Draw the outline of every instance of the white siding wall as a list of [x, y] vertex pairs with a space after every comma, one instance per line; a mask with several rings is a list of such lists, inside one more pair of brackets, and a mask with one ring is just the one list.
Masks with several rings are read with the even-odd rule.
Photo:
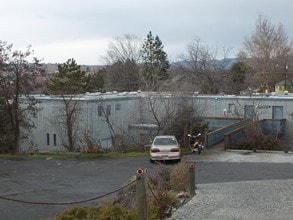
[[[144, 122], [155, 123], [154, 116], [150, 110], [150, 93], [138, 93], [140, 94], [107, 95], [85, 96], [79, 102], [79, 106], [80, 110], [76, 130], [78, 132], [79, 146], [85, 145], [84, 138], [85, 133], [106, 148], [111, 145], [111, 136], [109, 128], [104, 116], [98, 116], [98, 106], [102, 105], [105, 109], [107, 105], [111, 105], [111, 113], [109, 117], [116, 134], [123, 134], [130, 141], [139, 137], [131, 137], [129, 131], [129, 125]], [[172, 95], [168, 94], [156, 96], [152, 92], [152, 96], [156, 97], [155, 101], [157, 113], [159, 117], [166, 117], [166, 105], [170, 110], [174, 111], [183, 105], [192, 105], [200, 115], [210, 117], [224, 117], [224, 110], [228, 111], [226, 117], [244, 117], [245, 113], [245, 105], [253, 106], [254, 111], [259, 119], [271, 119], [273, 114], [273, 106], [283, 106], [283, 115], [286, 120], [286, 134], [292, 134], [293, 130], [293, 97], [288, 96], [282, 97], [273, 96], [269, 97], [255, 96], [257, 97], [215, 96], [188, 96]], [[62, 99], [45, 97], [36, 97], [40, 110], [37, 115], [37, 118], [33, 119], [36, 127], [31, 132], [28, 139], [24, 141], [21, 146], [23, 150], [28, 150], [30, 146], [34, 146], [41, 150], [63, 150], [62, 142], [65, 136], [65, 131], [58, 121], [62, 120], [64, 113], [62, 109], [64, 105]], [[47, 134], [49, 134], [50, 141], [49, 146], [47, 140]], [[54, 134], [56, 134], [56, 146], [54, 146]]]

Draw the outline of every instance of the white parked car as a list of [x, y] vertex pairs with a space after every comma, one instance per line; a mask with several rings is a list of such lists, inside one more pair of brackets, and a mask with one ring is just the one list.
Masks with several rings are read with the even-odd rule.
[[176, 160], [179, 162], [181, 158], [181, 151], [180, 146], [175, 136], [171, 135], [162, 135], [160, 136], [156, 136], [153, 141], [150, 148], [150, 161], [153, 162], [159, 160], [165, 160], [163, 161], [170, 160]]

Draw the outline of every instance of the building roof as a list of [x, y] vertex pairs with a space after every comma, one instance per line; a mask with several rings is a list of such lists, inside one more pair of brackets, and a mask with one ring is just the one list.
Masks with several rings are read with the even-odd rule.
[[279, 86], [284, 86], [286, 83], [286, 86], [293, 86], [293, 80], [291, 79], [287, 79], [286, 81], [284, 80], [274, 85]]

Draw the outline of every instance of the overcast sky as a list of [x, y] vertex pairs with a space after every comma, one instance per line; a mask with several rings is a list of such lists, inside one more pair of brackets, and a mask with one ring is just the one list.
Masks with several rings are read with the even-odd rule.
[[260, 14], [270, 18], [274, 24], [282, 23], [291, 40], [293, 36], [293, 0], [287, 0], [155, 0], [23, 0], [1, 0], [0, 9], [0, 40], [14, 45], [13, 49], [22, 49], [29, 45], [33, 48], [35, 55], [46, 63], [64, 63], [70, 58], [74, 58], [80, 64], [94, 65], [101, 64], [100, 57], [104, 55], [109, 42], [117, 36], [122, 36], [126, 34], [133, 34], [145, 39], [148, 32], [152, 31], [153, 35], [158, 35], [164, 45], [170, 61], [174, 61], [186, 51], [186, 45], [196, 38], [200, 38], [204, 42], [213, 47], [217, 46], [220, 51], [223, 47], [232, 49], [229, 56], [233, 58], [241, 47], [245, 37], [251, 35], [255, 30], [255, 22]]

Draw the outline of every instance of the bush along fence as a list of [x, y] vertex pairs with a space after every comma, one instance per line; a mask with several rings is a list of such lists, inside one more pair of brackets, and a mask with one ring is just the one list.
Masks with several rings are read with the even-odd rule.
[[[34, 205], [55, 206], [76, 205], [96, 201], [112, 194], [117, 193], [119, 198], [112, 202], [108, 203], [108, 206], [115, 206], [117, 203], [121, 203], [121, 212], [117, 214], [117, 206], [114, 212], [107, 217], [121, 218], [123, 212], [128, 213], [123, 215], [131, 218], [143, 220], [154, 219], [162, 219], [166, 217], [170, 217], [172, 215], [172, 211], [181, 206], [190, 198], [194, 196], [196, 188], [195, 181], [195, 162], [181, 162], [176, 167], [173, 173], [168, 177], [162, 177], [170, 182], [183, 182], [183, 180], [179, 181], [179, 179], [184, 178], [186, 186], [181, 185], [177, 185], [177, 190], [173, 190], [171, 185], [175, 183], [168, 184], [155, 180], [154, 177], [150, 176], [146, 169], [137, 169], [136, 174], [128, 183], [118, 189], [112, 191], [101, 195], [90, 198], [77, 201], [54, 202], [50, 201], [31, 201], [13, 198], [9, 195], [4, 195], [0, 196], [0, 199], [12, 202], [29, 204]], [[70, 212], [67, 209], [56, 215], [53, 219], [64, 219], [62, 212], [66, 213], [66, 218], [74, 218], [77, 210]], [[102, 214], [98, 216], [92, 216], [88, 218], [89, 214], [85, 214], [87, 216], [82, 219], [96, 219], [102, 216]], [[125, 205], [121, 198], [121, 194], [124, 199], [128, 198]], [[178, 191], [175, 197], [174, 192], [169, 194], [172, 191]], [[162, 165], [158, 163], [160, 168], [165, 169]], [[84, 209], [84, 207], [76, 207], [76, 209]], [[91, 213], [97, 213], [89, 209], [87, 209]], [[160, 173], [160, 177], [165, 176], [165, 174]], [[136, 203], [134, 207], [131, 207], [133, 202]], [[107, 215], [109, 215], [109, 207], [107, 209]], [[178, 199], [180, 199], [181, 203], [178, 203]], [[164, 186], [164, 190], [162, 190], [162, 185]], [[184, 177], [181, 175], [187, 175]]]
[[[147, 171], [148, 170], [138, 169], [137, 171], [136, 180], [137, 178], [136, 185], [136, 199], [137, 211], [138, 219], [146, 220], [149, 219], [148, 213], [150, 213], [148, 209], [149, 209], [147, 199], [148, 194], [147, 193], [148, 189], [151, 193], [151, 194], [156, 201], [159, 205], [161, 207], [166, 207], [166, 210], [164, 210], [160, 217], [170, 217], [172, 214], [172, 210], [177, 207], [173, 207], [169, 204], [161, 204], [163, 203], [165, 199], [161, 197], [159, 199], [158, 195], [154, 192], [153, 188], [149, 182]], [[195, 194], [196, 185], [195, 182], [195, 163], [191, 162], [189, 163], [184, 164], [188, 166], [183, 166], [187, 169], [187, 173], [185, 169], [185, 171], [188, 175], [187, 176], [187, 184], [186, 188], [188, 191], [186, 196], [189, 197], [193, 197]], [[177, 194], [179, 195], [179, 197], [184, 195], [181, 194]], [[167, 216], [162, 216], [162, 214], [164, 214]]]
[[288, 154], [288, 148], [285, 144], [281, 145], [282, 141], [285, 135], [285, 129], [286, 119], [264, 119], [264, 120], [253, 122], [244, 126], [242, 126], [232, 131], [228, 132], [224, 134], [224, 149], [231, 149], [252, 150], [254, 151], [259, 150], [268, 150], [283, 151]]

